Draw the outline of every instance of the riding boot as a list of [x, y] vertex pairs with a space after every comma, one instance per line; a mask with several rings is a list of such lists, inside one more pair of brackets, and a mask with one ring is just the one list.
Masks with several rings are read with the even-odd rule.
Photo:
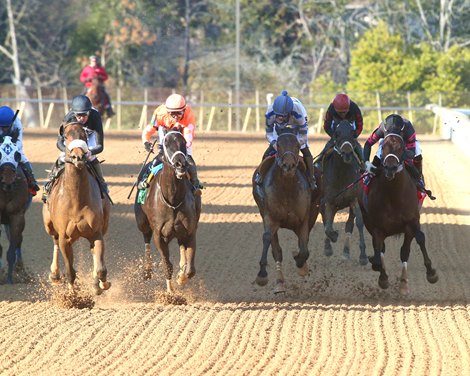
[[43, 188], [42, 200], [45, 204], [46, 203], [49, 195], [53, 186], [55, 181], [62, 171], [64, 166], [64, 162], [59, 158], [52, 166], [51, 170], [48, 175], [47, 180]]
[[424, 177], [422, 171], [423, 170], [422, 163], [423, 158], [420, 154], [413, 159], [413, 165], [419, 174], [419, 178], [417, 180], [417, 185], [420, 190], [426, 193], [431, 200], [433, 200], [436, 198], [432, 195], [432, 191], [425, 188], [425, 182]]
[[310, 154], [310, 156], [305, 156], [304, 154], [304, 161], [306, 165], [307, 171], [307, 176], [310, 187], [313, 190], [317, 189], [316, 180], [315, 181], [314, 169], [313, 158]]
[[96, 158], [90, 162], [92, 167], [95, 172], [102, 190], [107, 193], [109, 193], [109, 189], [107, 184], [104, 179], [102, 170], [101, 165], [101, 164], [97, 158]]
[[354, 151], [356, 154], [358, 158], [359, 164], [361, 169], [364, 169], [364, 164], [363, 151], [361, 146], [357, 140], [355, 140], [354, 145]]
[[24, 163], [20, 162], [20, 164], [24, 172], [27, 179], [29, 191], [30, 192], [32, 196], [36, 196], [38, 190], [39, 192], [40, 188], [36, 180], [32, 170], [32, 167], [29, 161]]
[[194, 160], [190, 154], [187, 158], [189, 167], [188, 168], [188, 172], [190, 177], [190, 181], [194, 188], [193, 194], [196, 196], [200, 196], [202, 193], [203, 186], [202, 185], [199, 181], [197, 174], [197, 168]]

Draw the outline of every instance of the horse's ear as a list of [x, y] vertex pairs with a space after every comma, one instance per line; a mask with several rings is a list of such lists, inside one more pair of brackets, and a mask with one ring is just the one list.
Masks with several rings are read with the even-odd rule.
[[20, 153], [17, 151], [16, 153], [15, 151], [14, 158], [16, 162], [20, 162], [21, 158], [21, 153]]
[[3, 144], [4, 140], [4, 136], [1, 136], [0, 139], [0, 144]]

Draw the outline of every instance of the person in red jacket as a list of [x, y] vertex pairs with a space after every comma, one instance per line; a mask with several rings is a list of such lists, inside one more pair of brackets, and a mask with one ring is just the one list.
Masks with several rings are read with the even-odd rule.
[[358, 105], [350, 99], [348, 95], [343, 93], [337, 94], [328, 108], [325, 115], [323, 127], [325, 131], [331, 138], [327, 143], [317, 159], [317, 163], [321, 164], [321, 160], [326, 151], [334, 146], [333, 136], [337, 125], [343, 120], [348, 120], [355, 131], [355, 137], [354, 150], [362, 162], [363, 160], [363, 154], [361, 146], [357, 141], [357, 138], [361, 133], [363, 129], [363, 119], [361, 111]]
[[99, 57], [93, 55], [89, 57], [90, 61], [88, 65], [82, 69], [80, 76], [80, 81], [85, 85], [84, 95], [87, 91], [92, 85], [92, 80], [96, 77], [99, 81], [102, 89], [105, 96], [105, 106], [108, 116], [110, 117], [114, 115], [114, 112], [112, 108], [110, 97], [105, 88], [104, 83], [108, 78], [108, 74], [106, 70], [100, 63]]

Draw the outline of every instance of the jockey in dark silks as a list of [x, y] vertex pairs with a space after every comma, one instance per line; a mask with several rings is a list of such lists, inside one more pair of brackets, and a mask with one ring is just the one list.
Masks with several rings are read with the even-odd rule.
[[431, 191], [425, 189], [425, 185], [422, 170], [423, 170], [422, 163], [423, 159], [421, 153], [420, 143], [416, 139], [416, 133], [412, 124], [408, 119], [404, 118], [397, 114], [391, 114], [383, 121], [379, 125], [368, 138], [364, 145], [364, 158], [366, 171], [371, 174], [374, 174], [375, 169], [381, 165], [382, 148], [380, 143], [377, 153], [372, 163], [369, 160], [372, 146], [379, 141], [381, 141], [389, 134], [396, 134], [401, 136], [405, 144], [408, 155], [405, 161], [405, 165], [413, 178], [416, 180], [418, 188], [427, 194], [432, 199], [434, 199]]
[[40, 189], [33, 173], [31, 164], [28, 160], [24, 153], [23, 148], [22, 141], [23, 127], [20, 119], [16, 116], [14, 112], [10, 107], [6, 106], [2, 106], [0, 109], [0, 136], [12, 136], [13, 132], [18, 132], [18, 142], [17, 140], [18, 150], [21, 154], [21, 158], [19, 164], [23, 170], [27, 180], [28, 184], [28, 188], [31, 195], [35, 196]]
[[[288, 96], [287, 91], [283, 91], [274, 101], [273, 104], [268, 106], [265, 116], [266, 118], [266, 135], [269, 145], [263, 156], [263, 160], [269, 156], [275, 154], [276, 150], [276, 144], [279, 130], [288, 126], [294, 130], [300, 145], [300, 149], [303, 155], [307, 170], [307, 177], [312, 190], [316, 189], [316, 183], [314, 173], [313, 158], [308, 145], [308, 122], [307, 113], [302, 103], [296, 98]], [[258, 174], [255, 181], [259, 186], [262, 182], [262, 177]]]
[[[361, 111], [358, 105], [349, 98], [346, 94], [341, 93], [336, 95], [326, 112], [323, 125], [324, 130], [331, 138], [326, 144], [324, 148], [317, 158], [315, 162], [321, 166], [321, 162], [325, 153], [334, 146], [334, 141], [333, 137], [335, 132], [336, 126], [343, 120], [348, 120], [355, 131], [355, 135], [356, 139], [361, 133], [363, 129], [363, 119]], [[360, 161], [363, 161], [362, 149], [360, 144], [355, 139], [354, 150]]]
[[[80, 123], [85, 128], [87, 136], [89, 150], [87, 154], [87, 158], [99, 181], [102, 190], [108, 192], [108, 188], [103, 176], [101, 165], [96, 156], [104, 150], [104, 137], [102, 121], [99, 112], [93, 108], [89, 99], [84, 95], [79, 95], [73, 98], [71, 110], [64, 116], [64, 124], [73, 123]], [[52, 168], [44, 187], [44, 191], [42, 199], [45, 203], [55, 180], [63, 169], [65, 162], [64, 160], [66, 148], [63, 133], [63, 128], [61, 126], [57, 142], [57, 148], [62, 152]]]

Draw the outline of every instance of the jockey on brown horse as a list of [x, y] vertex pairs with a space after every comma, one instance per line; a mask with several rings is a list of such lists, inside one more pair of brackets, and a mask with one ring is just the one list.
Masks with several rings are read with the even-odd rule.
[[100, 63], [99, 57], [93, 55], [89, 57], [90, 63], [85, 67], [83, 69], [80, 75], [80, 81], [84, 84], [85, 88], [83, 94], [87, 95], [87, 93], [91, 88], [93, 84], [93, 79], [98, 79], [99, 83], [99, 88], [103, 94], [101, 106], [105, 109], [108, 117], [112, 117], [114, 113], [109, 95], [105, 89], [104, 83], [108, 78], [108, 74], [106, 70]]
[[[87, 153], [87, 158], [91, 165], [98, 180], [101, 189], [106, 195], [108, 192], [108, 188], [103, 176], [101, 165], [96, 155], [102, 152], [104, 148], [104, 138], [103, 127], [100, 114], [92, 106], [89, 98], [83, 95], [79, 95], [73, 98], [71, 110], [64, 116], [64, 124], [73, 123], [80, 123], [86, 131], [89, 149]], [[56, 179], [63, 170], [64, 166], [64, 153], [66, 149], [63, 132], [63, 127], [61, 127], [59, 133], [57, 146], [62, 152], [49, 173], [48, 180], [45, 184], [42, 200], [46, 202], [52, 187]]]

